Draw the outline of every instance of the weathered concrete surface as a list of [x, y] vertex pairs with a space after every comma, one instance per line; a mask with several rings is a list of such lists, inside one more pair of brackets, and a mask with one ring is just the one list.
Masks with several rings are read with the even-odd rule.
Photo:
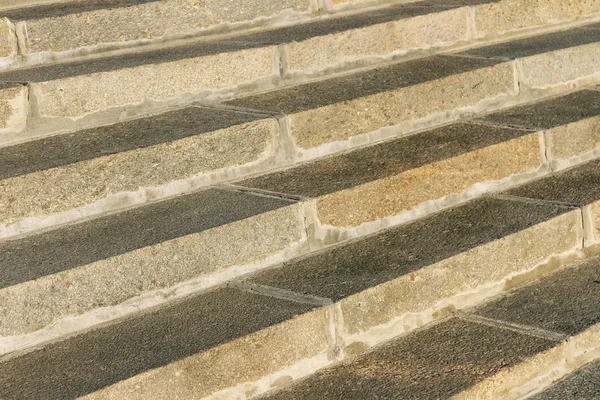
[[416, 399], [420, 400], [446, 398], [479, 381], [519, 362], [529, 356], [551, 347], [553, 342], [497, 328], [452, 319], [384, 345], [372, 352], [335, 367], [321, 371], [304, 381], [260, 398], [272, 400], [313, 399]]
[[460, 123], [420, 133], [409, 137], [383, 143], [336, 156], [332, 156], [290, 169], [240, 182], [239, 185], [258, 188], [276, 192], [316, 197], [318, 213], [321, 223], [337, 226], [355, 226], [410, 210], [424, 202], [463, 192], [476, 183], [498, 180], [539, 168], [543, 163], [538, 133], [516, 129], [507, 129]]
[[[147, 313], [138, 315], [114, 324], [96, 329], [0, 363], [0, 394], [3, 399], [43, 398], [48, 399], [61, 399], [78, 397], [151, 369], [162, 366], [259, 331], [309, 311], [316, 307], [252, 294], [224, 287], [213, 290]], [[295, 342], [282, 348], [296, 346], [301, 356], [309, 356], [323, 350], [323, 332], [313, 332], [314, 324], [305, 323], [306, 335], [317, 335], [312, 344], [305, 345]]]
[[121, 193], [134, 192], [189, 178], [220, 169], [245, 165], [265, 158], [274, 152], [278, 128], [275, 120], [230, 112], [196, 108], [190, 108], [134, 121], [52, 137], [0, 149], [0, 179], [0, 189], [3, 194], [0, 199], [0, 225], [8, 226], [25, 218], [39, 218], [83, 207]]
[[550, 146], [550, 153], [553, 160], [567, 159], [579, 156], [600, 147], [600, 92], [591, 90], [585, 90], [533, 104], [528, 106], [520, 106], [486, 116], [482, 119], [500, 124], [545, 130], [548, 138], [548, 146]]
[[592, 213], [592, 221], [585, 221], [592, 224], [590, 228], [594, 233], [596, 241], [600, 240], [600, 161], [595, 160], [573, 168], [533, 182], [510, 190], [505, 193], [530, 198], [564, 202], [584, 206], [590, 206]]
[[483, 100], [516, 94], [513, 63], [496, 60], [470, 59], [454, 57], [435, 56], [318, 82], [301, 85], [264, 94], [229, 101], [228, 104], [263, 110], [277, 111], [290, 116], [291, 132], [297, 145], [306, 149], [336, 141], [345, 140], [357, 135], [371, 132], [381, 128], [442, 113], [459, 108], [473, 107]]
[[156, 39], [170, 36], [194, 33], [201, 29], [220, 24], [247, 21], [263, 17], [275, 16], [287, 10], [298, 12], [309, 12], [310, 0], [283, 0], [275, 2], [267, 2], [251, 0], [237, 1], [234, 6], [229, 0], [165, 0], [163, 1], [143, 2], [129, 6], [94, 10], [60, 16], [53, 16], [29, 20], [32, 16], [23, 16], [27, 19], [28, 51], [33, 53], [40, 52], [57, 52], [76, 49], [80, 47], [145, 39]]

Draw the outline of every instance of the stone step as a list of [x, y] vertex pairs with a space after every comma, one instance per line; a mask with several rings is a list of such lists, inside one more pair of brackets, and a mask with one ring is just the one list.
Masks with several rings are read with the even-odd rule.
[[[198, 192], [156, 202], [162, 195], [187, 192], [206, 181], [183, 180], [203, 169], [240, 161], [225, 143], [248, 141], [241, 156], [247, 156], [253, 142], [257, 153], [272, 140], [268, 128], [272, 122], [254, 114], [199, 108], [186, 109], [100, 130], [82, 131], [74, 135], [56, 136], [6, 149], [3, 160], [3, 222], [20, 218], [19, 223], [7, 224], [0, 245], [1, 294], [7, 310], [19, 311], [18, 327], [2, 330], [4, 336], [30, 335], [71, 316], [81, 316], [99, 307], [119, 305], [133, 298], [199, 278], [200, 284], [228, 279], [274, 262], [405, 222], [491, 191], [508, 187], [548, 173], [547, 149], [539, 144], [548, 131], [516, 118], [517, 110], [535, 108], [551, 112], [555, 129], [569, 128], [571, 133], [587, 135], [600, 113], [600, 91], [585, 90], [536, 104], [518, 107], [502, 112], [513, 116], [505, 121], [496, 114], [419, 133], [228, 184], [209, 186]], [[38, 231], [58, 223], [81, 220], [81, 216], [117, 211], [137, 203], [150, 204], [43, 232]], [[180, 183], [181, 187], [143, 188], [149, 180]], [[195, 155], [199, 150], [212, 151], [210, 158], [182, 157], [183, 149]], [[223, 172], [221, 178], [236, 174], [235, 168]], [[253, 161], [247, 162], [237, 173], [244, 174]], [[122, 195], [106, 195], [122, 186]], [[27, 237], [14, 235], [31, 231]], [[214, 153], [214, 147], [227, 150]]]
[[[511, 399], [524, 398], [560, 377], [600, 357], [599, 334], [600, 294], [596, 287], [600, 273], [600, 258], [596, 258], [565, 269], [482, 306], [435, 323], [411, 334], [386, 343], [370, 352], [329, 369], [325, 369], [302, 381], [261, 397], [261, 399], [345, 399], [396, 398], [425, 400], [445, 398], [462, 399]], [[588, 398], [583, 393], [598, 394], [598, 382], [583, 380], [597, 368], [593, 365], [588, 370], [564, 381], [534, 398]]]
[[[413, 120], [428, 114], [447, 116], [449, 108], [485, 111], [481, 104], [503, 92], [514, 93], [514, 66], [500, 60], [512, 51], [518, 56], [544, 51], [541, 44], [550, 42], [550, 48], [570, 46], [567, 37], [577, 42], [594, 40], [597, 29], [576, 30], [513, 43], [510, 49], [504, 44], [485, 49], [488, 55], [498, 54], [497, 58], [436, 56], [229, 101], [226, 108], [217, 105], [191, 107], [102, 127], [79, 130], [71, 133], [38, 138], [0, 148], [0, 185], [4, 192], [0, 214], [1, 238], [183, 193], [208, 185], [264, 172], [269, 169], [294, 166], [303, 161], [414, 132], [420, 125]], [[590, 90], [524, 107], [523, 111], [549, 108], [546, 112], [556, 116], [556, 125], [552, 130], [523, 118], [520, 129], [510, 128], [520, 121], [484, 119], [475, 125], [463, 124], [402, 139], [387, 147], [386, 143], [349, 157], [358, 168], [368, 167], [369, 152], [400, 158], [411, 157], [414, 164], [383, 166], [371, 179], [349, 177], [333, 193], [309, 186], [328, 180], [325, 169], [341, 169], [335, 163], [348, 162], [347, 156], [300, 166], [294, 170], [265, 177], [270, 183], [239, 183], [274, 192], [290, 192], [289, 181], [284, 187], [277, 182], [298, 170], [305, 181], [303, 192], [289, 194], [328, 198], [318, 200], [331, 217], [322, 214], [325, 225], [356, 226], [407, 211], [418, 213], [435, 204], [422, 204], [452, 195], [458, 202], [466, 191], [475, 194], [487, 187], [474, 184], [486, 182], [513, 184], [544, 171], [548, 163], [573, 162], [573, 158], [597, 154], [597, 141], [591, 141], [599, 110], [598, 92]], [[348, 199], [358, 199], [355, 220], [335, 221], [334, 212]], [[582, 144], [576, 149], [561, 149], [560, 136], [569, 138], [576, 135]], [[386, 194], [399, 186], [408, 187], [405, 198], [396, 197], [395, 205]], [[445, 186], [431, 185], [432, 173], [446, 170]], [[442, 152], [431, 147], [438, 141], [447, 142], [450, 147]], [[480, 171], [464, 177], [465, 163]], [[440, 87], [449, 89], [431, 100], [429, 96]], [[381, 201], [363, 207], [359, 204], [378, 197]], [[476, 115], [459, 111], [448, 118]], [[377, 192], [376, 197], [362, 197], [366, 192]], [[584, 72], [586, 65], [581, 63], [577, 69]], [[207, 156], [195, 157], [199, 151]], [[474, 129], [480, 136], [471, 136]]]
[[586, 399], [592, 399], [600, 397], [600, 361], [595, 361], [561, 380], [550, 387], [528, 398], [534, 400], [547, 400]]
[[[404, 102], [389, 112], [380, 110], [395, 125], [403, 123], [410, 127], [430, 121], [451, 120], [459, 114], [521, 101], [531, 101], [532, 97], [571, 89], [573, 85], [582, 85], [598, 81], [597, 49], [600, 30], [597, 24], [517, 41], [474, 49], [454, 55], [433, 56], [303, 84], [299, 76], [282, 73], [281, 67], [294, 57], [291, 48], [282, 54], [276, 45], [299, 39], [302, 34], [312, 34], [302, 26], [281, 29], [289, 32], [273, 31], [213, 42], [204, 42], [143, 52], [0, 72], [0, 81], [19, 82], [0, 91], [5, 104], [0, 142], [8, 142], [51, 133], [113, 123], [126, 118], [196, 101], [206, 101], [267, 91], [265, 95], [238, 99], [231, 103], [244, 107], [265, 107], [278, 111], [286, 111], [269, 103], [269, 96], [277, 97], [293, 113], [299, 101], [283, 102], [288, 93], [315, 92], [314, 101], [309, 108], [315, 113], [329, 111], [324, 107], [343, 100], [354, 100], [345, 106], [366, 108], [358, 103], [372, 101], [383, 96], [403, 98]], [[381, 84], [381, 75], [389, 76], [389, 87]], [[553, 69], [552, 59], [561, 63], [561, 69]], [[340, 86], [336, 91], [323, 93], [332, 85]], [[425, 100], [408, 104], [406, 98]], [[344, 88], [351, 82], [361, 89]], [[311, 50], [305, 53], [313, 59], [316, 53]], [[336, 29], [334, 24], [322, 24], [330, 29]], [[346, 140], [349, 134], [331, 140]], [[311, 144], [299, 141], [301, 147]]]
[[[213, 394], [215, 398], [245, 398], [299, 377], [376, 344], [527, 281], [560, 265], [560, 260], [576, 256], [582, 244], [581, 217], [579, 209], [552, 203], [485, 198], [364, 238], [314, 253], [197, 293], [186, 292], [179, 298], [167, 290], [159, 294], [162, 302], [129, 304], [129, 308], [111, 309], [112, 320], [85, 329], [75, 320], [77, 330], [44, 339], [2, 356], [0, 394], [5, 399], [37, 397], [50, 399], [80, 396], [105, 388], [91, 398], [200, 398]], [[200, 266], [193, 253], [198, 249], [184, 236], [186, 251], [175, 264], [168, 264], [174, 253], [165, 248], [144, 247], [136, 254], [151, 256], [131, 262], [114, 257], [97, 263], [2, 289], [2, 320], [12, 325], [3, 327], [4, 333], [22, 332], [26, 321], [38, 323], [44, 313], [69, 312], [78, 300], [100, 305], [106, 290], [122, 290], [117, 282], [142, 273], [152, 286], [185, 263], [196, 269]], [[54, 237], [57, 245], [100, 258], [128, 245], [113, 228], [111, 238], [93, 232], [107, 232], [108, 228], [76, 233], [75, 227], [70, 239]], [[129, 218], [114, 217], [130, 232], [148, 232]], [[97, 274], [100, 269], [111, 269], [110, 262], [123, 274], [117, 279]], [[191, 224], [184, 215], [169, 223], [184, 231]], [[15, 242], [13, 252], [25, 253], [25, 246]], [[269, 198], [265, 207], [283, 207]], [[43, 245], [44, 253], [61, 253]], [[159, 211], [152, 218], [170, 219]], [[235, 238], [224, 245], [235, 245]], [[166, 203], [163, 209], [175, 210]], [[224, 204], [227, 210], [238, 209]], [[218, 214], [209, 210], [202, 214]]]

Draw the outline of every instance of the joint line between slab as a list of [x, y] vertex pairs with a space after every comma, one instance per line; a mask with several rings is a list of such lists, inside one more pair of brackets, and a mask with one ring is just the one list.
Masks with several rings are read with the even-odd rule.
[[306, 201], [312, 199], [305, 196], [288, 194], [286, 193], [277, 192], [244, 186], [240, 186], [232, 184], [220, 184], [215, 186], [215, 187], [227, 190], [241, 192], [250, 194], [262, 197], [274, 198], [286, 200], [295, 203], [301, 201]]
[[542, 130], [537, 128], [528, 126], [520, 125], [508, 125], [486, 120], [485, 117], [480, 117], [477, 119], [467, 120], [464, 122], [471, 124], [484, 126], [489, 127], [501, 128], [508, 129], [525, 131], [530, 132], [538, 132]]
[[547, 200], [532, 198], [511, 195], [492, 193], [485, 196], [487, 197], [501, 200], [521, 202], [540, 205], [549, 205], [562, 207], [573, 210], [576, 209], [580, 209], [581, 205], [577, 204], [570, 203], [558, 201]]
[[461, 313], [457, 313], [457, 317], [465, 321], [476, 323], [482, 325], [488, 326], [511, 331], [543, 339], [554, 341], [563, 341], [569, 338], [569, 336], [561, 333], [556, 332], [525, 325], [517, 324], [499, 320], [492, 319], [477, 315], [459, 312]]
[[242, 291], [264, 296], [284, 300], [290, 301], [302, 304], [306, 304], [320, 306], [329, 306], [333, 303], [331, 299], [310, 295], [297, 293], [289, 290], [256, 284], [249, 282], [232, 283], [231, 286], [232, 287]]

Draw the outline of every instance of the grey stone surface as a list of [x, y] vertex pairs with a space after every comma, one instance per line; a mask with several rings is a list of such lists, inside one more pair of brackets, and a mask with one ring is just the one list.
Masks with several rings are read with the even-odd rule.
[[236, 183], [243, 186], [258, 188], [272, 191], [313, 197], [317, 197], [390, 176], [431, 163], [473, 151], [529, 134], [531, 132], [515, 129], [507, 129], [460, 123], [428, 131], [412, 136], [382, 143], [343, 154], [332, 156], [290, 169]]
[[334, 78], [323, 81], [313, 82], [263, 94], [232, 100], [225, 103], [255, 109], [280, 112], [286, 114], [292, 114], [354, 99], [432, 81], [453, 75], [499, 64], [500, 60], [471, 59], [442, 56], [434, 56]]
[[[50, 2], [52, 1], [40, 2], [22, 1], [21, 4], [11, 4], [9, 0], [10, 9], [0, 10], [0, 17], [5, 17], [15, 21], [57, 17], [76, 13], [93, 11], [94, 10], [134, 6], [140, 4], [161, 1], [159, 0], [73, 0]], [[1, 7], [6, 4], [0, 4]]]
[[201, 294], [145, 314], [138, 315], [112, 325], [96, 329], [0, 363], [0, 397], [5, 400], [18, 399], [63, 399], [81, 396], [140, 373], [170, 363], [279, 323], [311, 310], [313, 306], [255, 295], [225, 287]]
[[396, 228], [366, 239], [348, 244], [296, 261], [285, 263], [280, 266], [263, 271], [249, 278], [250, 282], [338, 300], [417, 270], [426, 266], [519, 231], [569, 211], [565, 208], [527, 203], [505, 201], [493, 199], [481, 199], [440, 213], [410, 224]]
[[260, 399], [310, 400], [333, 399], [445, 399], [492, 375], [552, 346], [553, 342], [543, 339], [523, 335], [515, 332], [452, 319], [384, 345], [369, 353], [338, 366], [324, 370], [298, 384], [264, 396]]
[[511, 195], [547, 200], [567, 202], [572, 204], [585, 205], [590, 204], [596, 201], [600, 200], [600, 160], [594, 160], [563, 172], [558, 173], [549, 177], [538, 180], [504, 192]]
[[538, 282], [517, 291], [507, 297], [491, 303], [476, 311], [477, 314], [494, 319], [541, 328], [552, 331], [570, 335], [576, 335], [587, 328], [600, 322], [600, 258], [595, 258], [575, 268], [570, 268], [550, 276], [544, 277]]
[[97, 128], [82, 130], [73, 133], [58, 135], [0, 148], [0, 180], [12, 177], [61, 166], [140, 148], [161, 144], [192, 136], [198, 135], [265, 118], [262, 116], [225, 110], [191, 107], [154, 116]]
[[529, 398], [531, 400], [590, 400], [600, 398], [600, 361], [596, 361], [556, 383], [542, 392]]
[[[384, 11], [374, 11], [348, 17], [342, 17], [294, 25], [257, 33], [248, 34], [225, 40], [202, 42], [196, 44], [179, 46], [131, 54], [97, 58], [93, 60], [65, 62], [52, 65], [46, 65], [20, 70], [0, 72], [0, 81], [23, 82], [41, 82], [75, 76], [138, 66], [230, 52], [253, 48], [276, 45], [296, 41], [301, 41], [312, 37], [332, 34], [384, 22], [406, 18], [452, 8], [454, 6], [442, 7], [413, 7], [400, 5]], [[492, 65], [488, 62], [480, 65]]]
[[250, 194], [216, 189], [209, 189], [195, 193], [156, 203], [47, 232], [0, 243], [0, 288], [9, 286], [80, 266], [169, 240], [203, 231], [289, 205], [290, 201], [280, 199], [254, 196]]
[[539, 129], [549, 129], [583, 120], [589, 118], [595, 117], [600, 115], [600, 91], [586, 90], [582, 90], [574, 93], [529, 105], [515, 107], [488, 115], [481, 119], [505, 125], [524, 127]]
[[[596, 29], [588, 29], [578, 28], [576, 29], [536, 36], [529, 38], [507, 42], [466, 51], [458, 54], [459, 55], [499, 58], [506, 59], [511, 59], [527, 57], [543, 53], [599, 42], [600, 40], [600, 30]], [[593, 25], [595, 27], [600, 25]]]

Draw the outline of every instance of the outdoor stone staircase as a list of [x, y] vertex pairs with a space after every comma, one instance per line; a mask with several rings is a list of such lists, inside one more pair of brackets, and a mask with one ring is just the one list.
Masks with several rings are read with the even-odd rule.
[[249, 399], [440, 399], [590, 398], [600, 394], [597, 372], [600, 356], [600, 12], [600, 0], [469, 0], [393, 1], [284, 0], [276, 2], [241, 0], [74, 0], [60, 1], [2, 0], [0, 52], [0, 399]]

